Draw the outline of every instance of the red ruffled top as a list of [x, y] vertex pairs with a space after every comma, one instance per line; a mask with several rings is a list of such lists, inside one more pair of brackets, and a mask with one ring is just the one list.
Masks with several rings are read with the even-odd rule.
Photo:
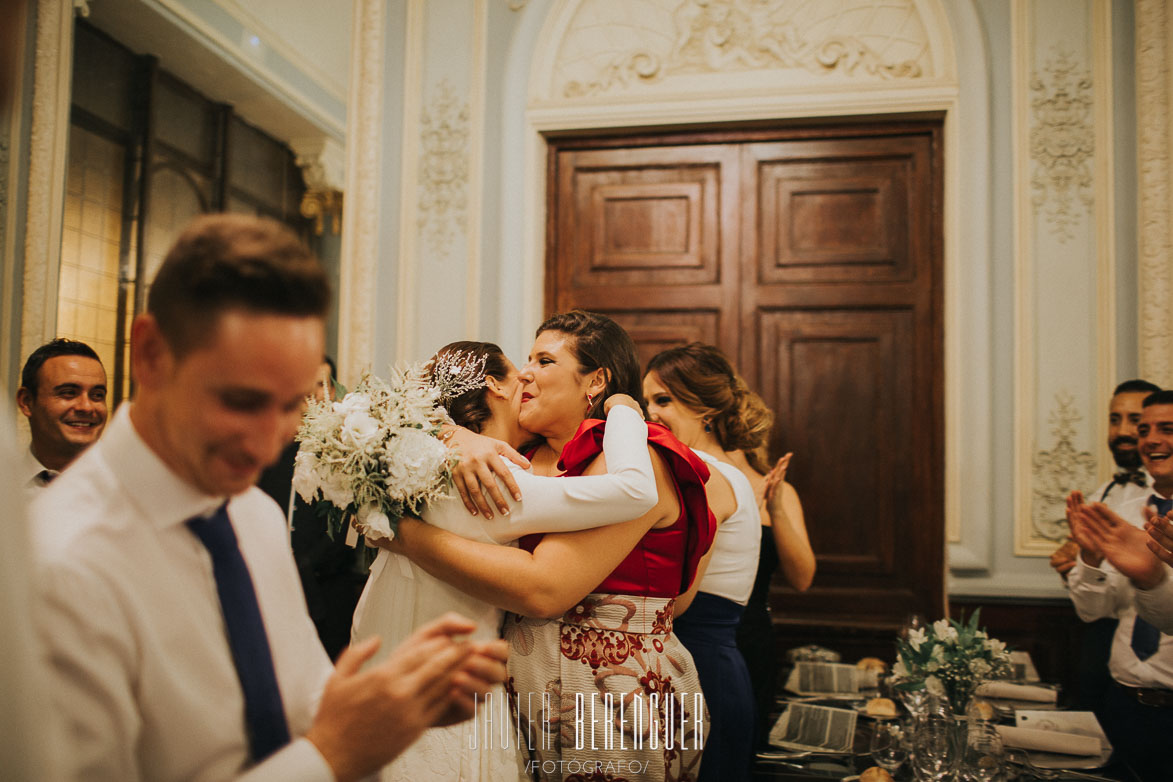
[[[707, 465], [660, 424], [648, 422], [648, 441], [664, 460], [675, 485], [681, 505], [681, 515], [672, 526], [650, 529], [633, 550], [593, 592], [672, 598], [687, 590], [695, 576], [699, 561], [711, 546], [716, 532], [717, 523], [709, 508], [705, 486], [710, 473]], [[565, 476], [579, 476], [602, 451], [605, 420], [589, 419], [582, 424], [572, 440], [564, 447], [559, 465]], [[532, 552], [542, 535], [529, 535], [520, 541], [520, 546]]]

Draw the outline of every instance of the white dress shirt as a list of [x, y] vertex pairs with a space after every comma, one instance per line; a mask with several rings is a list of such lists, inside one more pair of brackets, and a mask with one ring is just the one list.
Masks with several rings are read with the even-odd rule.
[[331, 666], [309, 618], [278, 506], [256, 487], [230, 499], [228, 511], [256, 591], [293, 742], [250, 770], [242, 693], [227, 639], [209, 553], [183, 522], [216, 508], [224, 499], [203, 494], [172, 472], [136, 433], [124, 403], [101, 438], [37, 499], [31, 511], [40, 602], [34, 615], [50, 666], [52, 703], [70, 740], [62, 750], [66, 778], [126, 782], [138, 780], [269, 780], [285, 782], [333, 782], [333, 775], [317, 749], [301, 737], [310, 725]]
[[1166, 566], [1166, 576], [1160, 584], [1149, 590], [1135, 590], [1135, 607], [1139, 615], [1163, 633], [1173, 634], [1173, 575]]
[[754, 491], [748, 479], [741, 470], [706, 453], [693, 449], [696, 454], [711, 467], [720, 472], [731, 484], [737, 503], [735, 511], [719, 525], [714, 540], [709, 562], [697, 591], [725, 598], [743, 606], [747, 604], [756, 577], [761, 541], [761, 520]]
[[[1113, 640], [1109, 666], [1110, 673], [1117, 683], [1132, 687], [1173, 689], [1173, 636], [1161, 634], [1157, 651], [1145, 661], [1140, 660], [1131, 648], [1131, 638], [1137, 614], [1134, 604], [1135, 591], [1129, 580], [1105, 560], [1098, 568], [1085, 563], [1080, 555], [1069, 574], [1068, 588], [1077, 612], [1083, 621], [1088, 622], [1101, 618], [1115, 616], [1119, 621]], [[1139, 528], [1144, 522], [1143, 510], [1151, 493], [1149, 490], [1143, 497], [1136, 497], [1113, 508], [1117, 514]]]

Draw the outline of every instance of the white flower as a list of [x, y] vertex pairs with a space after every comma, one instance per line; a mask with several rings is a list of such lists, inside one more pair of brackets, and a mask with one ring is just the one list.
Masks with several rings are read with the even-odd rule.
[[342, 427], [341, 436], [344, 441], [361, 449], [372, 442], [379, 432], [379, 424], [370, 414], [367, 410], [354, 410], [346, 414]]
[[988, 643], [989, 648], [994, 655], [1002, 655], [1005, 651], [1006, 648], [1004, 643], [997, 639], [991, 639]]
[[387, 496], [392, 500], [410, 501], [417, 496], [434, 490], [449, 456], [449, 451], [438, 439], [418, 429], [400, 429], [386, 444], [385, 465], [386, 472], [385, 481]]
[[969, 664], [969, 668], [971, 672], [978, 676], [983, 676], [987, 674], [991, 671], [991, 667], [989, 663], [979, 658], [971, 660]]
[[348, 415], [349, 413], [361, 411], [369, 411], [371, 407], [370, 397], [366, 394], [361, 392], [351, 392], [345, 396], [342, 401], [333, 402], [333, 411], [344, 416]]
[[357, 515], [360, 527], [367, 538], [372, 541], [383, 539], [393, 539], [394, 535], [389, 518], [379, 508], [375, 503], [369, 503], [360, 508]]
[[921, 646], [927, 639], [925, 631], [921, 628], [914, 628], [909, 630], [908, 637], [909, 644], [915, 651], [919, 651]]
[[354, 502], [354, 493], [349, 477], [338, 472], [331, 472], [322, 484], [321, 488], [324, 498], [338, 508], [345, 509]]
[[312, 503], [321, 487], [321, 482], [319, 474], [319, 463], [315, 453], [304, 450], [299, 450], [295, 457], [295, 464], [292, 482], [293, 487], [306, 503]]
[[937, 676], [927, 676], [924, 682], [926, 690], [931, 694], [938, 697], [941, 697], [945, 695], [945, 689], [943, 684]]
[[908, 676], [909, 672], [902, 659], [896, 661], [892, 668], [892, 675], [898, 678], [903, 678]]
[[958, 634], [955, 628], [944, 618], [933, 623], [932, 627], [935, 635], [939, 639], [943, 641], [956, 641], [958, 638]]

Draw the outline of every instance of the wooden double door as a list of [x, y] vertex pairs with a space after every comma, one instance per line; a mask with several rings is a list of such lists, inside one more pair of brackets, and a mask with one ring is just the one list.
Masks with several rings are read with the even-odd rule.
[[944, 613], [941, 126], [935, 119], [887, 124], [854, 124], [614, 137], [550, 138], [546, 303], [550, 313], [578, 307], [610, 314], [632, 334], [645, 361], [661, 349], [695, 340], [719, 345], [777, 415], [770, 451], [794, 453], [789, 478], [801, 495], [819, 567], [813, 587], [802, 596], [787, 591], [776, 577], [773, 598], [776, 622], [792, 626], [789, 638], [851, 643], [835, 634], [858, 635], [861, 649], [878, 643], [912, 611], [936, 618]]

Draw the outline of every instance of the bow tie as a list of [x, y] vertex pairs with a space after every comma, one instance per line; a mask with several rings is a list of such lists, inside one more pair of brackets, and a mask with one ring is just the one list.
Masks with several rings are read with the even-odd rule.
[[1113, 475], [1113, 482], [1119, 484], [1124, 485], [1129, 483], [1133, 483], [1138, 486], [1143, 487], [1147, 485], [1147, 478], [1144, 472], [1137, 471], [1122, 471]]

